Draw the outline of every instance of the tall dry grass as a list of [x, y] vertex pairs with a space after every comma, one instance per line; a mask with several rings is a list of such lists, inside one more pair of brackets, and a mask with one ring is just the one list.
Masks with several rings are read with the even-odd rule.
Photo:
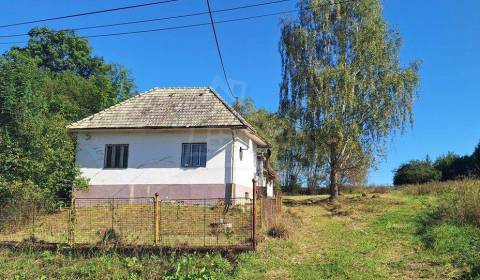
[[424, 184], [403, 186], [398, 189], [408, 194], [415, 195], [433, 195], [438, 196], [439, 199], [438, 212], [442, 218], [454, 223], [475, 225], [480, 227], [480, 180], [463, 180], [461, 181], [435, 182]]

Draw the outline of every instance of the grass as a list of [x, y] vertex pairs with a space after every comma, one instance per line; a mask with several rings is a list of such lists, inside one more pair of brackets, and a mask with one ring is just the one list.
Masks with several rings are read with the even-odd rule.
[[76, 279], [81, 278], [116, 279], [329, 279], [480, 279], [480, 229], [474, 224], [455, 222], [440, 215], [438, 211], [444, 202], [442, 195], [431, 193], [420, 194], [399, 190], [383, 193], [349, 194], [342, 196], [337, 203], [329, 203], [325, 196], [285, 196], [284, 211], [289, 218], [288, 227], [289, 237], [285, 239], [270, 237], [266, 234], [269, 229], [265, 228], [265, 235], [256, 252], [249, 252], [234, 256], [208, 255], [164, 255], [142, 254], [135, 256], [123, 256], [110, 252], [103, 252], [88, 256], [71, 253], [0, 249], [0, 279]]
[[480, 227], [480, 181], [476, 180], [466, 180], [462, 181], [435, 182], [419, 185], [402, 186], [401, 190], [406, 193], [416, 195], [433, 195], [439, 197], [439, 206], [436, 213], [444, 220], [451, 223], [462, 224], [471, 224]]

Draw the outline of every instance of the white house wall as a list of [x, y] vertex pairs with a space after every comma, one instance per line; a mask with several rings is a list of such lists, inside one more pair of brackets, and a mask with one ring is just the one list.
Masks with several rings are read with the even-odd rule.
[[[256, 151], [257, 147], [255, 143], [243, 131], [237, 131], [235, 139], [235, 153], [234, 158], [235, 162], [234, 167], [234, 178], [233, 180], [235, 184], [235, 197], [245, 197], [245, 193], [248, 192], [249, 197], [252, 197], [253, 193], [252, 180], [255, 176], [256, 170]], [[242, 156], [240, 156], [240, 149], [242, 149]]]
[[[232, 137], [231, 130], [225, 129], [190, 129], [180, 130], [115, 131], [91, 132], [77, 132], [77, 150], [76, 159], [83, 176], [89, 179], [90, 190], [86, 192], [77, 192], [77, 197], [115, 197], [151, 196], [158, 191], [162, 196], [171, 198], [220, 197], [228, 195], [228, 186], [232, 181], [231, 166], [231, 149]], [[207, 158], [206, 167], [185, 168], [181, 167], [181, 159], [182, 143], [194, 143], [197, 142], [207, 142]], [[129, 144], [128, 169], [104, 169], [105, 144]], [[243, 183], [249, 180], [242, 177], [246, 174], [240, 169], [237, 179]], [[247, 175], [251, 181], [252, 174]], [[251, 158], [247, 161], [251, 163]]]

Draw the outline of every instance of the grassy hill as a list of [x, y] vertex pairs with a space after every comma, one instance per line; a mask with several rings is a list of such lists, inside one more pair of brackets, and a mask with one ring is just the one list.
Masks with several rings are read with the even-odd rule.
[[0, 279], [62, 279], [83, 278], [106, 279], [201, 279], [419, 279], [480, 279], [480, 229], [476, 223], [478, 218], [475, 214], [480, 204], [479, 182], [466, 181], [416, 186], [409, 186], [385, 193], [362, 192], [343, 195], [337, 203], [330, 204], [325, 196], [286, 196], [284, 202], [285, 219], [283, 223], [290, 233], [287, 239], [272, 238], [265, 235], [265, 239], [258, 247], [258, 251], [235, 255], [221, 256], [217, 254], [201, 255], [196, 254], [180, 255], [163, 255], [141, 254], [134, 256], [124, 256], [111, 252], [97, 253], [87, 256], [76, 253], [0, 249]]

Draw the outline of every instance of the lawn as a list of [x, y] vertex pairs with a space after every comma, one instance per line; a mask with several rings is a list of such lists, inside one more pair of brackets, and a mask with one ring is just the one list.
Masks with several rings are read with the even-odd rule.
[[125, 256], [110, 252], [94, 253], [88, 256], [77, 253], [0, 249], [0, 279], [73, 279], [77, 278], [110, 279], [202, 279], [419, 279], [480, 279], [480, 229], [473, 226], [461, 226], [435, 221], [434, 210], [438, 202], [436, 197], [431, 195], [408, 195], [398, 191], [385, 194], [354, 194], [342, 196], [338, 204], [328, 204], [324, 196], [287, 196], [284, 200], [284, 209], [291, 232], [290, 237], [285, 240], [266, 237], [259, 245], [257, 251], [225, 256], [217, 254], [160, 255], [144, 254]]

